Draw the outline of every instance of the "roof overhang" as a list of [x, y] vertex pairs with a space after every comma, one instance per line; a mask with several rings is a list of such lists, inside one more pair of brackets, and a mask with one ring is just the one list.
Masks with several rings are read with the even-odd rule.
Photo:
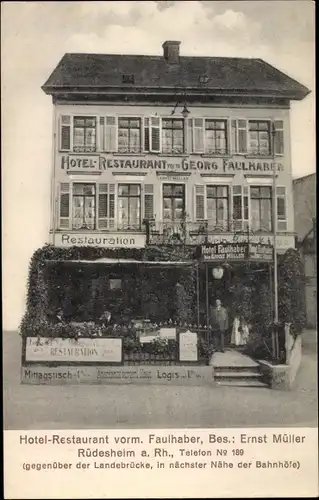
[[131, 88], [119, 86], [55, 86], [43, 85], [42, 89], [47, 95], [51, 95], [56, 97], [63, 96], [82, 96], [87, 95], [96, 97], [119, 96], [128, 98], [129, 96], [172, 97], [176, 98], [180, 97], [185, 99], [185, 93], [187, 99], [191, 98], [206, 97], [226, 97], [230, 98], [239, 97], [260, 97], [273, 99], [303, 100], [311, 91], [305, 88], [301, 90], [282, 90], [244, 89], [246, 90], [238, 89], [208, 88], [188, 87], [185, 92], [185, 87], [137, 87]]

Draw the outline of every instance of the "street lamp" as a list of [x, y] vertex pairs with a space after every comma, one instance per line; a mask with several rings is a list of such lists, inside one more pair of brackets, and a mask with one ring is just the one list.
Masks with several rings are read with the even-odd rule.
[[277, 232], [277, 192], [276, 194], [277, 186], [276, 158], [275, 147], [275, 141], [276, 131], [274, 122], [272, 122], [272, 142], [273, 164], [273, 241], [274, 263], [274, 322], [278, 324], [278, 286], [277, 263], [277, 238], [276, 240]]
[[224, 271], [223, 267], [219, 266], [216, 267], [212, 269], [212, 274], [214, 278], [215, 279], [219, 280], [223, 277]]
[[182, 111], [182, 115], [185, 120], [188, 116], [190, 112], [187, 108], [186, 105], [186, 101], [185, 103]]

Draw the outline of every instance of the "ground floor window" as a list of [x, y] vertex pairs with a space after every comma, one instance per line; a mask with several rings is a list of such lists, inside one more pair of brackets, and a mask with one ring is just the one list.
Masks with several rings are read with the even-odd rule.
[[96, 193], [95, 184], [73, 183], [72, 206], [72, 229], [95, 229], [96, 217]]
[[228, 186], [207, 186], [207, 212], [208, 228], [218, 229], [223, 231], [228, 229], [229, 213], [229, 201]]
[[138, 184], [118, 184], [118, 228], [124, 230], [130, 229], [133, 230], [139, 230], [141, 227], [141, 186]]
[[271, 187], [267, 186], [261, 187], [255, 186], [251, 186], [250, 189], [251, 215], [250, 213], [251, 221], [251, 229], [254, 231], [265, 231], [270, 232], [272, 229], [272, 191]]
[[185, 184], [163, 184], [163, 218], [165, 223], [170, 221], [174, 222], [182, 220], [185, 213]]

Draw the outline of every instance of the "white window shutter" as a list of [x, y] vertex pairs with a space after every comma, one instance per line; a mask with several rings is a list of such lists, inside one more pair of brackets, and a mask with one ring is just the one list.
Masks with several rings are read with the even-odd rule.
[[146, 220], [150, 220], [154, 219], [154, 188], [153, 184], [145, 184], [144, 187], [144, 219]]
[[117, 152], [117, 117], [113, 116], [108, 116], [106, 117], [105, 118], [105, 151], [110, 152]]
[[98, 186], [98, 228], [102, 230], [110, 229], [114, 229], [114, 225], [115, 213], [114, 215], [115, 207], [114, 199], [115, 193], [115, 184], [100, 183]]
[[195, 185], [195, 217], [196, 221], [205, 220], [205, 186], [203, 185]]
[[186, 150], [188, 153], [192, 153], [193, 151], [193, 120], [194, 119], [191, 118], [187, 119], [186, 136], [186, 140], [185, 142], [186, 146]]
[[59, 119], [59, 147], [60, 151], [70, 151], [72, 148], [72, 117], [69, 115], [61, 115]]
[[248, 129], [248, 124], [247, 120], [244, 120], [241, 119], [237, 120], [238, 133], [237, 137], [238, 137], [237, 149], [237, 153], [242, 154], [248, 153], [247, 152], [248, 132], [247, 127]]
[[287, 188], [278, 186], [276, 189], [277, 203], [277, 230], [280, 231], [287, 231], [287, 214], [286, 193], [286, 189]]
[[143, 148], [144, 152], [149, 152], [150, 150], [150, 118], [146, 117], [144, 117], [143, 122]]
[[283, 120], [276, 120], [274, 121], [275, 133], [275, 139], [274, 143], [275, 149], [275, 154], [278, 155], [283, 155], [284, 153], [284, 124]]
[[150, 120], [150, 151], [153, 152], [161, 152], [161, 121], [159, 117], [151, 117]]
[[64, 182], [60, 183], [59, 204], [59, 229], [70, 229], [70, 182]]
[[105, 119], [104, 117], [100, 117], [99, 120], [99, 133], [98, 138], [99, 136], [98, 150], [101, 151], [105, 151]]
[[204, 153], [204, 119], [200, 118], [194, 118], [193, 125], [193, 152], [196, 153]]
[[238, 120], [234, 119], [232, 120], [231, 121], [231, 127], [230, 142], [231, 142], [230, 146], [230, 150], [232, 154], [236, 154], [238, 151], [238, 126], [237, 121]]

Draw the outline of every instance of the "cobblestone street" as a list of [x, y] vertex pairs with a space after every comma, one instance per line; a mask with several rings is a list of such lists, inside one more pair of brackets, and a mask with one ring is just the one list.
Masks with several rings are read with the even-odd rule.
[[284, 392], [261, 388], [160, 386], [98, 385], [64, 386], [33, 386], [20, 384], [20, 336], [14, 332], [4, 332], [4, 425], [5, 429], [50, 429], [103, 428], [200, 428], [317, 426], [317, 358], [316, 351], [317, 335], [315, 331], [306, 331], [303, 336], [303, 356], [294, 391]]

